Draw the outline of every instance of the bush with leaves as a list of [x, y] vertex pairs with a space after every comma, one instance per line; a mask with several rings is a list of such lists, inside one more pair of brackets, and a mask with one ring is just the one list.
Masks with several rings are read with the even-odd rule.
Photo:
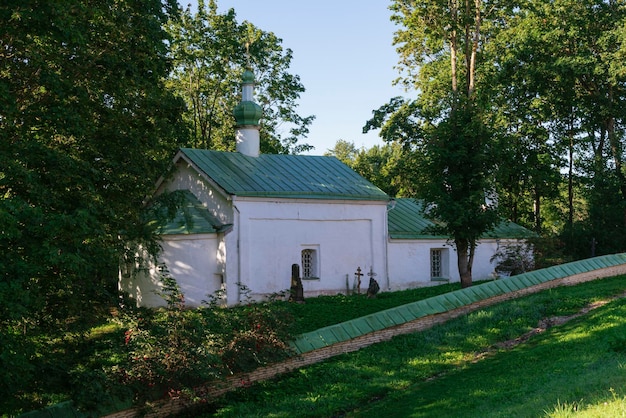
[[122, 381], [133, 388], [137, 402], [169, 396], [194, 396], [193, 387], [242, 371], [248, 371], [260, 366], [286, 358], [291, 354], [287, 341], [291, 338], [289, 316], [281, 305], [267, 303], [249, 303], [244, 306], [225, 308], [218, 305], [219, 297], [212, 297], [205, 307], [194, 309], [185, 309], [184, 296], [173, 278], [164, 273], [162, 280], [164, 285], [162, 294], [168, 307], [155, 310], [143, 310], [130, 314], [127, 320], [129, 325], [124, 335], [124, 343], [127, 348], [128, 357], [126, 363], [118, 368], [118, 372]]
[[278, 305], [251, 303], [239, 309], [238, 315], [234, 317], [234, 331], [222, 353], [222, 360], [229, 371], [233, 373], [249, 371], [266, 364], [276, 362], [284, 359], [291, 353], [287, 342], [290, 336], [290, 328], [294, 321], [289, 321], [289, 317], [283, 309]]

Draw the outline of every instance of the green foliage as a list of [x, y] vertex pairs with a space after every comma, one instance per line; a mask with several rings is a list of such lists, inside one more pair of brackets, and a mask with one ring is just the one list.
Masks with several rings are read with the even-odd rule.
[[307, 367], [267, 382], [262, 382], [228, 395], [209, 414], [196, 416], [303, 416], [316, 417], [341, 415], [352, 416], [540, 416], [558, 402], [571, 404], [585, 397], [585, 403], [601, 405], [606, 401], [621, 400], [625, 394], [622, 389], [613, 394], [610, 388], [624, 388], [623, 353], [607, 353], [611, 336], [623, 332], [626, 326], [623, 301], [616, 301], [566, 325], [552, 327], [515, 348], [507, 349], [507, 344], [536, 327], [541, 318], [574, 314], [589, 303], [623, 293], [625, 277], [621, 276], [572, 287], [562, 287], [480, 310], [424, 331], [403, 336]]
[[[566, 189], [565, 206], [558, 224], [545, 225], [563, 240], [570, 255], [576, 258], [589, 257], [592, 238], [603, 244], [596, 247], [597, 255], [625, 250], [624, 242], [611, 232], [624, 227], [624, 202], [623, 147], [624, 135], [620, 128], [626, 115], [622, 105], [625, 83], [623, 61], [615, 59], [623, 49], [622, 43], [626, 13], [619, 1], [584, 1], [557, 0], [549, 2], [532, 1], [511, 15], [509, 23], [495, 41], [491, 52], [497, 62], [492, 78], [497, 105], [497, 117], [507, 137], [514, 140], [513, 145], [507, 142], [510, 150], [518, 154], [500, 180], [508, 184], [506, 194], [502, 193], [515, 216], [532, 220], [538, 233], [544, 229], [542, 211], [549, 210], [558, 190]], [[526, 201], [517, 198], [528, 194]]]
[[419, 163], [420, 183], [417, 187], [418, 194], [434, 205], [430, 210], [431, 216], [444, 222], [445, 232], [456, 240], [466, 240], [472, 247], [482, 234], [493, 226], [497, 220], [495, 202], [491, 195], [493, 189], [492, 184], [493, 156], [490, 152], [491, 134], [474, 108], [469, 104], [454, 112], [448, 120], [444, 120], [432, 129], [430, 138], [423, 143], [424, 154]]
[[2, 342], [0, 349], [0, 367], [3, 372], [0, 375], [0, 391], [9, 399], [15, 401], [22, 388], [27, 387], [30, 382], [33, 378], [36, 371], [35, 365], [30, 361], [33, 355], [34, 348], [24, 337], [21, 331], [13, 327], [2, 327], [0, 330], [0, 339]]
[[[413, 168], [411, 165], [413, 161], [410, 154], [397, 143], [389, 143], [383, 146], [376, 145], [371, 148], [357, 150], [354, 143], [343, 140], [338, 140], [334, 148], [327, 151], [325, 155], [334, 156], [392, 197], [401, 197], [410, 196], [413, 192], [413, 185], [410, 174]], [[375, 124], [374, 120], [368, 123]]]
[[[21, 329], [12, 329], [10, 334], [2, 334], [3, 350], [12, 355], [0, 357], [0, 365], [10, 372], [1, 375], [0, 386], [6, 396], [0, 399], [0, 410], [22, 412], [41, 408], [49, 404], [72, 399], [81, 410], [102, 415], [129, 406], [136, 401], [171, 395], [195, 397], [191, 389], [196, 382], [204, 383], [238, 371], [246, 371], [284, 358], [291, 353], [286, 344], [295, 334], [311, 331], [325, 326], [456, 289], [459, 284], [453, 284], [389, 293], [380, 293], [376, 299], [369, 299], [364, 295], [311, 297], [303, 304], [285, 302], [283, 295], [267, 303], [255, 303], [246, 297], [244, 306], [223, 308], [219, 292], [209, 297], [203, 308], [186, 310], [177, 285], [164, 270], [163, 279], [166, 284], [163, 294], [169, 306], [160, 310], [133, 309], [131, 303], [123, 303], [124, 307], [100, 311], [100, 316], [82, 322], [77, 330], [60, 338], [53, 334], [41, 334], [35, 337], [24, 336]], [[245, 296], [249, 289], [241, 288]]]
[[[275, 351], [261, 351], [261, 356], [255, 354], [249, 336], [258, 328], [261, 344], [267, 343], [266, 333], [282, 334], [292, 323], [291, 334], [305, 332], [395, 306], [456, 289], [458, 284], [445, 285], [398, 292], [383, 292], [374, 300], [363, 295], [310, 298], [303, 304], [276, 301], [266, 304], [251, 304], [228, 309], [216, 306], [220, 295], [213, 295], [204, 309], [187, 310], [174, 282], [165, 275], [169, 307], [158, 310], [115, 309], [94, 327], [84, 323], [86, 330], [55, 339], [44, 335], [29, 341], [21, 349], [38, 346], [41, 353], [29, 367], [37, 370], [38, 379], [6, 392], [13, 396], [0, 398], [0, 409], [12, 413], [23, 412], [71, 398], [85, 411], [102, 415], [130, 405], [133, 397], [137, 400], [172, 395], [194, 397], [190, 387], [208, 373], [213, 373], [209, 378], [219, 377], [216, 373], [230, 374], [229, 365], [217, 358], [229, 349], [243, 357], [241, 363], [232, 363], [233, 370], [244, 370], [281, 358], [287, 354], [280, 343], [272, 343]], [[558, 288], [477, 312], [426, 332], [397, 338], [390, 342], [300, 370], [277, 380], [256, 385], [227, 399], [238, 399], [229, 409], [257, 414], [291, 407], [301, 416], [303, 409], [314, 416], [331, 415], [359, 407], [371, 399], [385, 398], [398, 391], [407, 388], [414, 379], [428, 379], [467, 364], [466, 360], [474, 358], [475, 352], [504, 339], [512, 339], [533, 328], [541, 318], [574, 314], [587, 304], [623, 292], [623, 276], [572, 287]], [[612, 331], [595, 342], [604, 346], [604, 353], [618, 353], [622, 340], [620, 328], [606, 327]], [[207, 370], [189, 370], [187, 375], [182, 367], [196, 367], [193, 362], [205, 357]], [[229, 344], [240, 336], [240, 345]], [[181, 380], [172, 379], [168, 370]], [[281, 336], [283, 342], [290, 338]]]
[[407, 152], [410, 163], [402, 173], [412, 186], [406, 188], [415, 197], [424, 200], [430, 208], [429, 215], [441, 222], [441, 233], [449, 236], [456, 247], [460, 277], [465, 287], [471, 284], [473, 256], [478, 238], [493, 227], [497, 219], [494, 196], [495, 190], [494, 178], [498, 156], [492, 128], [488, 125], [490, 109], [488, 91], [483, 76], [490, 64], [483, 52], [488, 41], [500, 31], [497, 24], [500, 3], [486, 5], [481, 2], [469, 2], [429, 0], [410, 2], [399, 0], [391, 3], [392, 19], [401, 26], [393, 39], [400, 56], [400, 68], [405, 76], [397, 81], [420, 93], [415, 100], [395, 98], [377, 110], [363, 130], [379, 128], [385, 141], [401, 143]]
[[158, 175], [162, 174], [176, 144], [173, 140], [182, 104], [164, 89], [163, 79], [169, 70], [166, 55], [166, 33], [161, 29], [175, 5], [174, 1], [151, 0], [144, 2], [118, 1], [86, 2], [64, 1], [4, 2], [0, 8], [0, 92], [0, 248], [0, 325], [4, 327], [16, 321], [32, 326], [43, 326], [62, 331], [73, 316], [92, 312], [93, 306], [116, 297], [117, 266], [125, 241], [154, 239], [144, 228], [141, 214], [144, 201]]
[[[173, 60], [173, 71], [168, 80], [168, 86], [185, 101], [187, 108], [183, 116], [189, 128], [189, 134], [184, 146], [231, 151], [235, 149], [233, 109], [240, 100], [241, 73], [246, 69], [251, 69], [256, 77], [256, 89], [255, 100], [263, 109], [264, 116], [261, 122], [261, 151], [265, 153], [297, 153], [313, 149], [310, 145], [297, 142], [306, 137], [314, 116], [301, 117], [297, 112], [297, 100], [305, 90], [298, 76], [287, 73], [292, 59], [292, 51], [281, 46], [282, 40], [273, 33], [262, 31], [249, 22], [238, 23], [234, 8], [222, 14], [217, 12], [217, 2], [198, 1], [198, 11], [194, 15], [189, 8], [181, 12], [180, 19], [173, 19], [167, 27], [172, 39], [170, 54]], [[283, 130], [287, 126], [287, 135]]]
[[[384, 140], [400, 142], [417, 154], [416, 160], [432, 163], [436, 152], [421, 146], [435, 137], [454, 136], [455, 111], [476, 112], [477, 119], [462, 123], [490, 134], [485, 143], [491, 165], [491, 190], [498, 195], [498, 208], [502, 215], [549, 238], [561, 240], [565, 257], [578, 259], [592, 255], [591, 242], [595, 243], [595, 255], [618, 252], [626, 250], [622, 232], [626, 226], [626, 177], [624, 169], [624, 135], [626, 76], [624, 50], [626, 9], [620, 1], [584, 0], [466, 2], [430, 0], [412, 1], [397, 0], [391, 4], [392, 19], [400, 26], [393, 39], [399, 54], [400, 83], [417, 94], [413, 100], [394, 98], [377, 110], [364, 129], [379, 129]], [[457, 143], [441, 143], [441, 155], [462, 166], [467, 157]], [[403, 172], [416, 185], [424, 184], [434, 174], [413, 163], [412, 170]], [[464, 200], [471, 213], [476, 206]]]
[[323, 154], [326, 156], [334, 156], [342, 162], [348, 166], [352, 166], [357, 155], [358, 151], [354, 143], [341, 139], [339, 139], [335, 144], [333, 148], [328, 150]]
[[374, 146], [368, 150], [363, 149], [359, 151], [352, 165], [353, 169], [362, 176], [367, 179], [387, 193], [390, 197], [403, 197], [411, 193], [413, 186], [410, 180], [410, 176], [405, 175], [411, 171], [411, 159], [398, 143], [392, 143], [382, 146]]
[[133, 390], [137, 399], [142, 401], [176, 395], [194, 397], [193, 388], [207, 382], [214, 381], [234, 373], [252, 370], [260, 366], [283, 359], [290, 355], [289, 341], [293, 323], [285, 310], [279, 305], [250, 303], [245, 306], [228, 309], [218, 306], [219, 295], [214, 296], [205, 308], [191, 310], [185, 309], [184, 297], [174, 279], [164, 271], [162, 278], [164, 286], [162, 295], [167, 302], [167, 308], [154, 311], [141, 311], [128, 317], [129, 326], [124, 335], [124, 344], [127, 351], [127, 360], [113, 369], [123, 382]]
[[155, 242], [153, 234], [143, 226], [143, 203], [176, 147], [175, 137], [182, 104], [164, 88], [163, 79], [168, 73], [166, 34], [162, 27], [176, 8], [175, 1], [60, 1], [4, 1], [0, 6], [0, 212], [0, 368], [0, 390], [9, 402], [15, 399], [35, 407], [67, 396], [69, 383], [85, 375], [85, 385], [97, 394], [102, 374], [96, 369], [87, 374], [74, 362], [85, 348], [84, 326], [101, 316], [103, 308], [117, 301], [117, 265], [127, 241]]

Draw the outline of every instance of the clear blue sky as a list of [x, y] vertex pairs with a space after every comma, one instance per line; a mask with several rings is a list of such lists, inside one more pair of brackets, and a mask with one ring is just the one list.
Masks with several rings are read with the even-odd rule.
[[[339, 138], [352, 142], [358, 147], [370, 147], [383, 144], [376, 131], [362, 135], [362, 128], [374, 110], [398, 95], [407, 96], [399, 87], [392, 86], [392, 82], [399, 74], [394, 68], [398, 61], [392, 38], [396, 27], [390, 20], [389, 1], [385, 0], [217, 0], [220, 14], [231, 8], [235, 9], [238, 22], [249, 21], [262, 30], [273, 33], [283, 40], [282, 46], [293, 50], [293, 59], [290, 72], [299, 75], [306, 90], [300, 97], [298, 111], [301, 116], [315, 115], [316, 119], [311, 126], [309, 136], [304, 141], [316, 147], [310, 154], [320, 155], [333, 147]], [[196, 0], [178, 0], [184, 8], [190, 3], [195, 10]]]

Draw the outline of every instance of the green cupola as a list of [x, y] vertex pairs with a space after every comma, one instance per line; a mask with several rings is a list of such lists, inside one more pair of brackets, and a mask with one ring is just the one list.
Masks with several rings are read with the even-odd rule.
[[233, 112], [237, 126], [258, 126], [260, 120], [263, 115], [263, 112], [261, 107], [253, 101], [254, 75], [251, 70], [245, 70], [242, 76], [242, 101], [234, 108]]
[[236, 130], [235, 134], [236, 148], [237, 152], [250, 157], [258, 157], [260, 154], [260, 120], [263, 114], [261, 107], [253, 101], [254, 75], [251, 70], [245, 70], [242, 76], [242, 97], [240, 103], [234, 108], [233, 112], [236, 122]]

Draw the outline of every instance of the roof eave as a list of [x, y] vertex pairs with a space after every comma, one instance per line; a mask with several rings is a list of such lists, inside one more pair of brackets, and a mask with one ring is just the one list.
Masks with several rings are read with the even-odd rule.
[[386, 202], [389, 200], [387, 196], [376, 196], [354, 195], [332, 194], [326, 194], [322, 193], [318, 194], [312, 193], [302, 193], [296, 192], [292, 193], [278, 192], [259, 192], [239, 191], [234, 194], [240, 197], [269, 198], [300, 199], [323, 200], [343, 200], [366, 201], [377, 201]]
[[191, 167], [208, 183], [224, 198], [227, 200], [232, 200], [232, 195], [216, 182], [205, 172], [190, 158], [185, 154], [183, 150], [179, 150], [174, 159], [174, 164], [178, 163], [181, 158], [183, 160]]

